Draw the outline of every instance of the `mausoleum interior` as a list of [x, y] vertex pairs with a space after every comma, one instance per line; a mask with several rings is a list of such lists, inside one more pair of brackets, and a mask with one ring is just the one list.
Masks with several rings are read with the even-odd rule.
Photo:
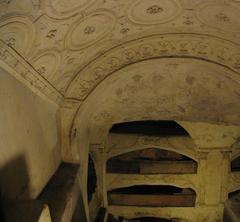
[[240, 0], [0, 0], [0, 222], [240, 222]]

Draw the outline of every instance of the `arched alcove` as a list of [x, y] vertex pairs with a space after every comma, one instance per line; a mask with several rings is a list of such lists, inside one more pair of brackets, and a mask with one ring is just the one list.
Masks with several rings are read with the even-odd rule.
[[163, 185], [137, 185], [133, 186], [115, 189], [108, 192], [108, 205], [129, 206], [142, 206], [163, 207], [191, 207], [195, 206], [196, 194], [194, 190], [190, 188], [180, 188], [175, 186]]
[[140, 150], [129, 152], [110, 158], [107, 162], [107, 173], [132, 174], [160, 174], [158, 173], [165, 174], [182, 174], [197, 173], [197, 162], [190, 158], [186, 156], [179, 153], [158, 148], [147, 148]]
[[126, 122], [114, 124], [110, 130], [110, 133], [132, 134], [139, 134], [151, 136], [161, 136], [165, 137], [174, 136], [189, 136], [188, 132], [181, 126], [176, 122], [175, 121], [167, 120], [147, 120], [143, 121], [138, 121]]
[[93, 197], [94, 192], [95, 193], [97, 185], [97, 177], [95, 168], [93, 159], [92, 159], [91, 155], [89, 155], [88, 166], [88, 173], [87, 186], [88, 202], [90, 203]]

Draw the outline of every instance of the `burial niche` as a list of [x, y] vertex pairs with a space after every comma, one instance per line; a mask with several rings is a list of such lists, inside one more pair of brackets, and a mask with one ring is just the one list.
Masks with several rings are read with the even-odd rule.
[[190, 188], [181, 188], [173, 186], [167, 185], [136, 185], [133, 186], [115, 189], [108, 192], [108, 201], [109, 205], [128, 206], [163, 207], [191, 207], [195, 206], [196, 195], [195, 191]]
[[197, 162], [190, 158], [181, 154], [175, 152], [157, 148], [148, 148], [144, 149], [130, 152], [110, 158], [107, 162], [107, 173], [126, 174], [192, 174], [197, 172]]

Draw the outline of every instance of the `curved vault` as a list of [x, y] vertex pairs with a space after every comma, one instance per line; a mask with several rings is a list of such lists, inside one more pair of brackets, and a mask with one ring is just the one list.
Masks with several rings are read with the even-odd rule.
[[169, 58], [167, 59], [157, 59], [149, 60], [127, 66], [105, 79], [89, 96], [87, 100], [82, 103], [74, 122], [74, 128], [83, 127], [86, 123], [93, 139], [106, 137], [107, 132], [111, 125], [118, 122], [141, 120], [154, 120], [158, 119], [167, 120], [177, 120], [219, 123], [228, 123], [239, 124], [240, 106], [238, 102], [240, 96], [238, 92], [239, 88], [238, 76], [233, 72], [228, 69], [215, 64], [200, 60], [179, 58]]

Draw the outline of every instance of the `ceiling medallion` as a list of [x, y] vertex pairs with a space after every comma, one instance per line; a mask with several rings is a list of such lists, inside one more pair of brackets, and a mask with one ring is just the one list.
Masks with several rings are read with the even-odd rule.
[[51, 16], [51, 17], [58, 18], [58, 17], [63, 18], [71, 17], [73, 15], [77, 14], [79, 11], [84, 10], [90, 7], [94, 4], [95, 4], [95, 0], [46, 0], [46, 6], [47, 14]]
[[55, 76], [59, 67], [61, 63], [61, 57], [59, 51], [53, 49], [51, 50], [45, 50], [37, 54], [37, 55], [30, 59], [31, 64], [32, 64], [36, 71], [50, 82], [52, 83], [56, 76]]
[[203, 3], [205, 4], [200, 4], [198, 8], [196, 8], [196, 14], [197, 18], [200, 22], [208, 27], [209, 27], [220, 30], [225, 32], [240, 33], [240, 29], [239, 12], [238, 8], [230, 5], [225, 4], [207, 3]]
[[103, 10], [102, 11], [98, 11], [90, 14], [88, 15], [84, 18], [79, 18], [79, 20], [77, 20], [71, 25], [67, 34], [64, 41], [65, 41], [66, 48], [70, 48], [72, 50], [79, 50], [90, 46], [99, 41], [109, 34], [112, 30], [114, 27], [116, 20], [115, 16], [111, 12]]
[[152, 14], [157, 14], [162, 12], [163, 10], [163, 8], [158, 5], [154, 5], [150, 6], [148, 9], [147, 7], [147, 11], [146, 9], [147, 13]]
[[8, 38], [10, 39], [6, 39], [6, 41], [5, 41], [8, 46], [14, 48], [15, 47], [16, 39], [12, 37]]
[[179, 1], [177, 0], [135, 0], [130, 6], [127, 10], [127, 18], [132, 22], [136, 24], [143, 25], [153, 25], [166, 23], [174, 20], [175, 19], [182, 13], [183, 9]]
[[36, 31], [34, 26], [32, 22], [28, 17], [22, 16], [18, 16], [14, 17], [11, 17], [0, 22], [0, 39], [4, 42], [9, 46], [13, 48], [19, 53], [24, 56], [27, 56], [31, 50], [31, 48], [34, 42], [36, 34], [35, 31]]

